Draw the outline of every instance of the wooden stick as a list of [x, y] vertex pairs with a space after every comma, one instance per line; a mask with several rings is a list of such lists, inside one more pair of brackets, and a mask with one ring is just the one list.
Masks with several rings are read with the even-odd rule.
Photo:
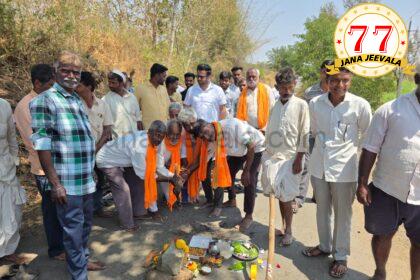
[[272, 280], [272, 272], [274, 256], [275, 248], [275, 203], [275, 198], [274, 194], [270, 194], [269, 201], [269, 235], [268, 252], [267, 263], [266, 276], [265, 280]]

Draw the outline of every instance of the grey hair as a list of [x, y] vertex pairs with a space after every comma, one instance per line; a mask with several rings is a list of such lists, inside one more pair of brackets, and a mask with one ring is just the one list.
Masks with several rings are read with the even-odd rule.
[[246, 73], [247, 75], [250, 71], [255, 70], [257, 73], [258, 77], [260, 77], [260, 73], [259, 69], [255, 68], [249, 68]]
[[169, 120], [166, 124], [167, 129], [167, 133], [169, 133], [170, 128], [173, 126], [177, 125], [180, 131], [182, 131], [182, 125], [180, 121], [176, 119], [173, 119]]
[[165, 134], [167, 130], [165, 123], [159, 120], [156, 120], [152, 122], [148, 130], [148, 132], [156, 132], [163, 133]]
[[197, 120], [197, 115], [194, 109], [190, 107], [184, 107], [180, 112], [178, 116], [178, 120], [183, 123], [189, 123], [196, 122]]
[[169, 113], [172, 110], [177, 110], [181, 111], [182, 109], [182, 105], [180, 103], [176, 102], [171, 102], [168, 108]]

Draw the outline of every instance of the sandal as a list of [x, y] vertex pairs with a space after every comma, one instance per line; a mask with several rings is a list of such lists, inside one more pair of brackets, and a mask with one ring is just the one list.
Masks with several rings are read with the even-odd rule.
[[[330, 276], [336, 278], [341, 278], [347, 273], [348, 269], [347, 265], [347, 261], [343, 260], [334, 260], [331, 264], [330, 268], [329, 273]], [[340, 268], [341, 266], [341, 270]]]
[[[318, 246], [312, 247], [308, 247], [302, 251], [302, 254], [308, 257], [315, 257], [326, 256], [330, 255], [330, 253], [320, 250], [319, 245]], [[318, 253], [314, 253], [317, 251], [318, 251]]]

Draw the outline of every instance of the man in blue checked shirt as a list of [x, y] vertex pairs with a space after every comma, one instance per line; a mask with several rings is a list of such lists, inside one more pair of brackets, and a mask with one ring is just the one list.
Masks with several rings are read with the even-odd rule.
[[95, 184], [93, 176], [95, 145], [88, 119], [80, 99], [74, 91], [80, 80], [82, 63], [80, 57], [76, 54], [64, 51], [60, 55], [55, 65], [56, 77], [56, 83], [48, 90], [34, 99], [30, 104], [33, 134], [31, 138], [49, 182], [52, 200], [56, 203], [58, 220], [63, 228], [63, 240], [68, 268], [72, 279], [82, 280], [88, 279], [87, 270], [100, 270], [106, 267], [100, 262], [88, 262], [89, 255], [88, 238], [91, 230], [93, 210], [93, 200], [92, 195], [95, 191]]

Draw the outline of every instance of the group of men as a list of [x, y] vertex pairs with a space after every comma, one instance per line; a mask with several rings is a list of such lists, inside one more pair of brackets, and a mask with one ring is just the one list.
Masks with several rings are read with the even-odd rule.
[[[273, 193], [278, 198], [285, 232], [277, 231], [282, 246], [293, 244], [292, 223], [296, 205], [302, 206], [305, 199], [310, 177], [314, 192], [319, 245], [307, 248], [302, 252], [306, 257], [334, 256], [329, 272], [332, 277], [342, 277], [347, 271], [347, 259], [350, 254], [350, 241], [352, 206], [355, 196], [365, 205], [366, 230], [373, 234], [372, 247], [376, 265], [374, 279], [386, 279], [385, 266], [389, 255], [392, 237], [403, 222], [411, 242], [411, 263], [413, 279], [420, 279], [420, 111], [420, 60], [417, 64], [415, 81], [418, 86], [415, 91], [383, 105], [372, 117], [369, 102], [349, 91], [353, 74], [345, 68], [340, 68], [339, 74], [329, 75], [326, 67], [333, 61], [323, 61], [320, 70], [320, 82], [306, 90], [302, 99], [295, 95], [297, 77], [292, 68], [281, 69], [276, 75], [274, 89], [260, 81], [259, 69], [249, 68], [243, 77], [243, 68], [237, 67], [219, 74], [219, 86], [212, 82], [212, 68], [206, 64], [198, 64], [196, 74], [189, 72], [184, 75], [186, 88], [181, 88], [177, 76], [167, 76], [168, 68], [160, 64], [151, 66], [149, 80], [132, 91], [127, 75], [119, 70], [111, 70], [108, 75], [109, 92], [100, 99], [94, 94], [97, 84], [92, 73], [82, 71], [82, 61], [78, 55], [64, 50], [52, 67], [42, 63], [31, 68], [33, 91], [18, 103], [14, 113], [15, 122], [29, 154], [31, 170], [42, 198], [43, 221], [48, 244], [48, 255], [53, 259], [66, 260], [71, 279], [87, 279], [87, 271], [106, 269], [102, 262], [89, 261], [88, 239], [94, 214], [106, 218], [113, 214], [103, 209], [102, 201], [104, 182], [109, 183], [121, 228], [129, 232], [138, 231], [138, 220], [153, 219], [163, 222], [164, 218], [158, 208], [165, 204], [171, 210], [180, 203], [189, 204], [199, 203], [200, 187], [204, 192], [203, 208], [210, 207], [209, 217], [219, 217], [224, 207], [237, 207], [235, 179], [241, 170], [240, 180], [244, 188], [244, 215], [238, 229], [245, 231], [252, 225], [259, 172], [264, 193]], [[25, 194], [18, 181], [16, 171], [18, 149], [10, 104], [0, 99], [0, 153], [7, 159], [0, 162], [0, 194], [1, 202], [0, 237], [0, 258], [17, 263], [22, 260], [15, 253], [19, 240], [20, 207], [25, 203]], [[368, 185], [368, 178], [377, 157], [377, 162], [372, 184]], [[359, 165], [358, 148], [363, 148]], [[228, 200], [224, 202], [225, 189], [228, 193]]]

